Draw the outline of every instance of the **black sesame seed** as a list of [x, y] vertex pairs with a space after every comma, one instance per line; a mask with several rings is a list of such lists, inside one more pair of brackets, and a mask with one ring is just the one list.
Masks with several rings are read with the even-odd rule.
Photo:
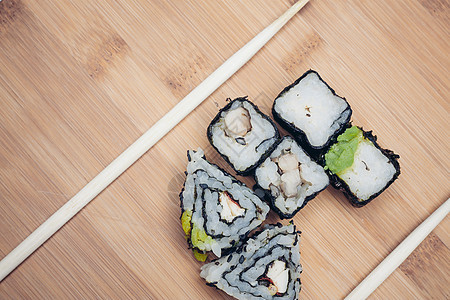
[[235, 140], [238, 144], [246, 146], [245, 145], [247, 144], [244, 138], [240, 137], [236, 138], [235, 139]]

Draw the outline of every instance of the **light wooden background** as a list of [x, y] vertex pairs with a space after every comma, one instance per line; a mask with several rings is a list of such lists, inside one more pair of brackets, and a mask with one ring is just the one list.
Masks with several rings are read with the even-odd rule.
[[[0, 284], [0, 298], [79, 298], [228, 299], [225, 294], [206, 286], [198, 274], [200, 265], [187, 249], [179, 220], [179, 193], [183, 179], [187, 149], [203, 147], [209, 160], [229, 169], [206, 140], [206, 127], [226, 98], [248, 95], [267, 114], [276, 95], [309, 68], [314, 68], [341, 95], [346, 97], [354, 110], [353, 122], [377, 133], [381, 146], [391, 148], [401, 155], [402, 175], [391, 188], [365, 208], [354, 209], [342, 195], [330, 187], [304, 208], [294, 219], [302, 231], [301, 251], [303, 270], [301, 299], [337, 299], [347, 294], [428, 215], [449, 197], [449, 2], [445, 0], [361, 1], [312, 0], [265, 48], [152, 149]], [[85, 1], [55, 1], [3, 0], [0, 4], [0, 259], [9, 252], [164, 114], [231, 55], [291, 6], [288, 0], [210, 1]], [[389, 299], [450, 298], [449, 217], [444, 221], [371, 297]], [[272, 214], [268, 220], [276, 222], [277, 218]]]

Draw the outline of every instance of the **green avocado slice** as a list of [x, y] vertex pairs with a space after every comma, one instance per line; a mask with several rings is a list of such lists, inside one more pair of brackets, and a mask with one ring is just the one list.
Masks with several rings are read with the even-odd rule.
[[325, 160], [326, 164], [325, 168], [331, 171], [332, 173], [337, 174], [345, 170], [353, 165], [354, 159], [355, 154], [358, 148], [359, 143], [364, 139], [362, 131], [357, 126], [353, 126], [345, 130], [345, 132], [338, 136], [337, 141], [328, 151], [325, 155]]

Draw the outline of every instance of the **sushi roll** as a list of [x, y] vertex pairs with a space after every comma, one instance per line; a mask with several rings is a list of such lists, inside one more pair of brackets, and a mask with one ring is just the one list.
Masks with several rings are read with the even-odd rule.
[[379, 195], [393, 183], [398, 177], [400, 173], [400, 166], [398, 162], [399, 156], [390, 150], [384, 149], [379, 146], [376, 141], [376, 136], [372, 135], [372, 131], [366, 132], [356, 126], [352, 126], [337, 138], [337, 143], [333, 145], [325, 155], [325, 168], [331, 177], [331, 182], [334, 187], [343, 191], [346, 196], [355, 207], [362, 207]]
[[343, 98], [337, 95], [333, 89], [322, 79], [316, 71], [309, 70], [293, 83], [285, 88], [277, 97], [274, 101], [272, 111], [275, 121], [288, 131], [312, 157], [317, 158], [330, 146], [338, 135], [345, 130], [347, 124], [351, 117], [352, 111], [347, 101]]
[[227, 252], [247, 236], [249, 232], [257, 227], [264, 221], [269, 210], [268, 205], [261, 201], [259, 197], [255, 195], [253, 191], [217, 166], [210, 163], [205, 159], [203, 151], [199, 149], [198, 151], [188, 151], [188, 157], [187, 174], [183, 189], [180, 194], [181, 208], [181, 223], [189, 246], [193, 249], [195, 257], [203, 262], [206, 258], [206, 252], [211, 251], [218, 257]]
[[256, 166], [266, 158], [274, 145], [279, 138], [279, 133], [275, 125], [268, 116], [262, 113], [254, 104], [247, 100], [247, 96], [230, 101], [226, 106], [222, 108], [210, 124], [207, 130], [207, 135], [211, 144], [239, 175], [248, 175], [254, 170]]
[[312, 199], [321, 191], [325, 189], [329, 183], [329, 179], [322, 166], [313, 161], [296, 142], [291, 136], [285, 136], [269, 156], [255, 171], [256, 189], [262, 188], [271, 207], [282, 219], [291, 218]]
[[266, 225], [262, 231], [254, 235], [239, 247], [235, 252], [202, 266], [200, 276], [205, 279], [208, 285], [215, 287], [238, 299], [297, 299], [301, 288], [300, 275], [302, 271], [298, 244], [299, 234], [292, 223], [286, 226], [278, 225]]

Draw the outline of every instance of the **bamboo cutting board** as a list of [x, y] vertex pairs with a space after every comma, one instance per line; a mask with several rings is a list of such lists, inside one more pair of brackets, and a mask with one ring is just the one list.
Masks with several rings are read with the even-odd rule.
[[[378, 134], [380, 144], [399, 153], [402, 172], [398, 181], [370, 205], [359, 209], [352, 207], [342, 195], [330, 187], [298, 213], [294, 221], [302, 231], [301, 246], [303, 271], [301, 299], [337, 299], [346, 295], [425, 218], [449, 197], [449, 56], [449, 3], [445, 0], [363, 1], [312, 0], [244, 67], [2, 282], [0, 288], [0, 299], [34, 298], [49, 299], [73, 298], [230, 299], [226, 294], [205, 285], [199, 274], [200, 265], [187, 249], [179, 219], [180, 212], [178, 195], [184, 178], [187, 149], [204, 148], [208, 159], [226, 169], [231, 170], [207, 142], [206, 127], [226, 98], [247, 95], [267, 114], [276, 95], [309, 68], [317, 70], [339, 95], [346, 97], [354, 110], [353, 122]], [[0, 259], [8, 253], [226, 59], [286, 10], [292, 4], [285, 0], [215, 1], [54, 1], [2, 0], [0, 8]], [[447, 217], [396, 271], [372, 294], [371, 299], [450, 298], [449, 218]], [[278, 218], [270, 213], [269, 222], [277, 222]], [[239, 177], [247, 184], [253, 184], [252, 179]]]

